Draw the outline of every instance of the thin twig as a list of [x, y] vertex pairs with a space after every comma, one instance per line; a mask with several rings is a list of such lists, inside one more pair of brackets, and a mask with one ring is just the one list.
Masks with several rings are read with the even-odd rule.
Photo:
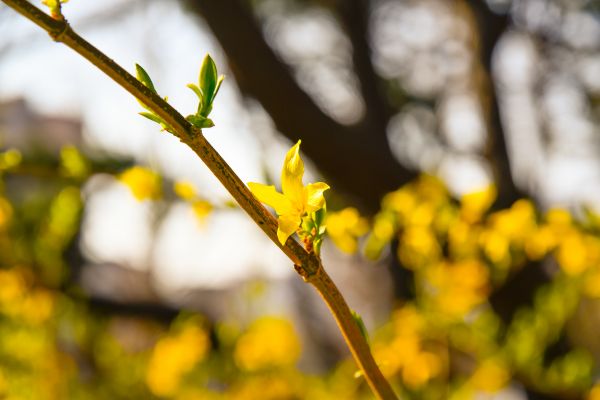
[[145, 104], [166, 122], [177, 137], [194, 151], [246, 212], [278, 247], [283, 251], [294, 264], [296, 270], [304, 279], [315, 287], [332, 312], [350, 350], [374, 393], [381, 399], [397, 399], [390, 385], [382, 374], [373, 358], [368, 345], [352, 316], [349, 308], [339, 290], [325, 271], [318, 256], [313, 253], [309, 253], [297, 242], [291, 238], [282, 246], [277, 239], [277, 222], [271, 213], [259, 202], [226, 162], [204, 137], [200, 129], [193, 127], [181, 114], [155, 93], [148, 89], [133, 76], [104, 54], [74, 32], [66, 20], [53, 19], [36, 7], [24, 0], [1, 0], [6, 4], [48, 32], [55, 41], [62, 42], [92, 63], [122, 87]]

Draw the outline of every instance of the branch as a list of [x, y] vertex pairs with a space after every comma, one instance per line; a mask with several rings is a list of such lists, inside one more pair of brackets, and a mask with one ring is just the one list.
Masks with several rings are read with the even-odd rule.
[[178, 138], [196, 153], [240, 205], [265, 233], [293, 262], [297, 271], [305, 280], [314, 286], [330, 309], [357, 363], [363, 372], [373, 392], [381, 399], [396, 399], [394, 392], [381, 373], [373, 358], [368, 345], [355, 322], [343, 297], [324, 269], [318, 256], [305, 250], [291, 237], [282, 246], [277, 239], [277, 223], [274, 218], [253, 195], [219, 154], [204, 137], [200, 130], [190, 125], [181, 114], [112, 60], [74, 32], [65, 19], [53, 19], [25, 0], [2, 0], [9, 6], [48, 32], [55, 41], [62, 42], [92, 63], [118, 84], [141, 101], [166, 122]]
[[204, 18], [226, 53], [232, 71], [241, 90], [257, 99], [271, 116], [279, 131], [295, 142], [299, 137], [303, 139], [303, 150], [319, 167], [320, 171], [333, 183], [336, 189], [352, 197], [367, 211], [373, 213], [378, 210], [381, 196], [415, 177], [415, 173], [401, 166], [391, 153], [385, 131], [385, 123], [380, 120], [353, 126], [341, 125], [323, 113], [307, 94], [298, 85], [287, 66], [277, 56], [267, 43], [250, 10], [239, 0], [186, 0], [189, 9]]
[[369, 40], [369, 0], [339, 0], [337, 6], [339, 15], [352, 45], [353, 53], [352, 59], [355, 72], [359, 80], [361, 93], [366, 107], [365, 123], [370, 126], [376, 127], [376, 133], [385, 135], [387, 125], [391, 116], [391, 109], [381, 88], [381, 83], [372, 63], [372, 52]]

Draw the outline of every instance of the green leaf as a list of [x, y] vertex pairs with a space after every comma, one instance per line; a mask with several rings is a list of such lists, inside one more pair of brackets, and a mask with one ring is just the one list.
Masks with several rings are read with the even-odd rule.
[[140, 65], [136, 63], [136, 75], [138, 80], [155, 93], [157, 93], [152, 81], [148, 74]]
[[217, 94], [224, 79], [224, 75], [218, 76], [216, 66], [210, 55], [207, 54], [204, 59], [200, 70], [199, 83], [199, 88], [203, 96], [202, 99], [198, 114], [207, 117], [212, 110], [212, 104]]
[[209, 128], [214, 126], [214, 123], [211, 119], [204, 117], [200, 115], [188, 115], [186, 118], [191, 124], [201, 129], [205, 128]]
[[314, 214], [315, 225], [320, 228], [320, 227], [324, 226], [324, 224], [326, 213], [326, 206], [324, 205], [321, 209], [317, 210]]
[[204, 107], [209, 106], [214, 98], [215, 91], [217, 87], [217, 81], [218, 79], [216, 66], [212, 58], [207, 54], [204, 58], [201, 67], [199, 77], [199, 86], [203, 94], [204, 102]]
[[216, 87], [213, 94], [211, 100], [211, 104], [216, 97], [223, 81], [225, 78], [225, 76], [224, 75], [220, 75], [218, 78], [217, 82]]
[[202, 104], [203, 99], [203, 95], [201, 89], [196, 85], [191, 83], [186, 86], [189, 88], [196, 94]]
[[351, 309], [351, 313], [354, 320], [357, 324], [361, 333], [361, 334], [365, 339], [367, 342], [369, 341], [368, 332], [366, 327], [362, 318], [356, 311]]
[[158, 123], [162, 125], [164, 124], [166, 125], [162, 119], [158, 116], [150, 112], [141, 112], [138, 114], [154, 122]]

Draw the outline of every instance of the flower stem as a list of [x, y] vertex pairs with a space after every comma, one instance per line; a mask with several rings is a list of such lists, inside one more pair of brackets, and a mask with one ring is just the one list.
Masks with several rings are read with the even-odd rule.
[[265, 233], [286, 255], [293, 263], [298, 273], [317, 290], [327, 304], [337, 323], [351, 352], [374, 393], [381, 399], [397, 399], [388, 381], [383, 376], [375, 362], [367, 344], [352, 316], [349, 308], [339, 290], [325, 271], [318, 256], [308, 252], [297, 242], [291, 238], [282, 246], [277, 239], [277, 222], [270, 212], [259, 202], [226, 162], [204, 137], [200, 129], [193, 126], [176, 110], [160, 97], [145, 86], [115, 62], [73, 31], [65, 19], [53, 19], [42, 11], [25, 0], [1, 0], [6, 4], [46, 31], [55, 41], [63, 43], [89, 61], [131, 94], [144, 103], [172, 129], [173, 134], [194, 151], [246, 212]]

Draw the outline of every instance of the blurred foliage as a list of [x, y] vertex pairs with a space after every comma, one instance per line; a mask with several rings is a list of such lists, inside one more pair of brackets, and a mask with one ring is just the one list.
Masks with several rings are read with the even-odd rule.
[[[384, 197], [380, 212], [370, 221], [352, 207], [329, 213], [326, 220], [331, 241], [344, 253], [363, 252], [368, 258], [395, 257], [411, 279], [413, 295], [395, 307], [387, 323], [369, 333], [376, 359], [397, 390], [407, 399], [470, 399], [478, 393], [494, 393], [518, 381], [533, 390], [566, 398], [599, 398], [600, 386], [594, 386], [598, 363], [591, 351], [570, 338], [567, 328], [582, 301], [597, 301], [600, 297], [600, 219], [590, 211], [578, 220], [565, 210], [553, 209], [541, 214], [530, 200], [521, 199], [507, 209], [490, 210], [496, 194], [493, 186], [454, 200], [440, 181], [425, 175]], [[344, 360], [328, 372], [319, 375], [302, 371], [297, 366], [302, 354], [302, 340], [292, 322], [279, 316], [263, 316], [246, 325], [227, 321], [211, 321], [198, 314], [184, 311], [169, 321], [149, 315], [127, 315], [99, 309], [83, 295], [70, 274], [75, 265], [69, 254], [80, 228], [83, 207], [82, 186], [93, 173], [108, 171], [73, 147], [62, 150], [58, 164], [34, 184], [18, 185], [31, 166], [17, 151], [0, 152], [0, 397], [10, 399], [164, 398], [183, 399], [359, 399], [372, 397], [351, 359]], [[203, 218], [215, 208], [188, 182], [177, 182], [168, 191], [160, 175], [142, 166], [124, 169], [120, 166], [112, 171], [140, 200], [179, 199], [194, 205], [205, 204], [198, 216]], [[523, 305], [505, 320], [494, 307], [493, 296], [527, 268], [542, 268], [549, 280]]]

